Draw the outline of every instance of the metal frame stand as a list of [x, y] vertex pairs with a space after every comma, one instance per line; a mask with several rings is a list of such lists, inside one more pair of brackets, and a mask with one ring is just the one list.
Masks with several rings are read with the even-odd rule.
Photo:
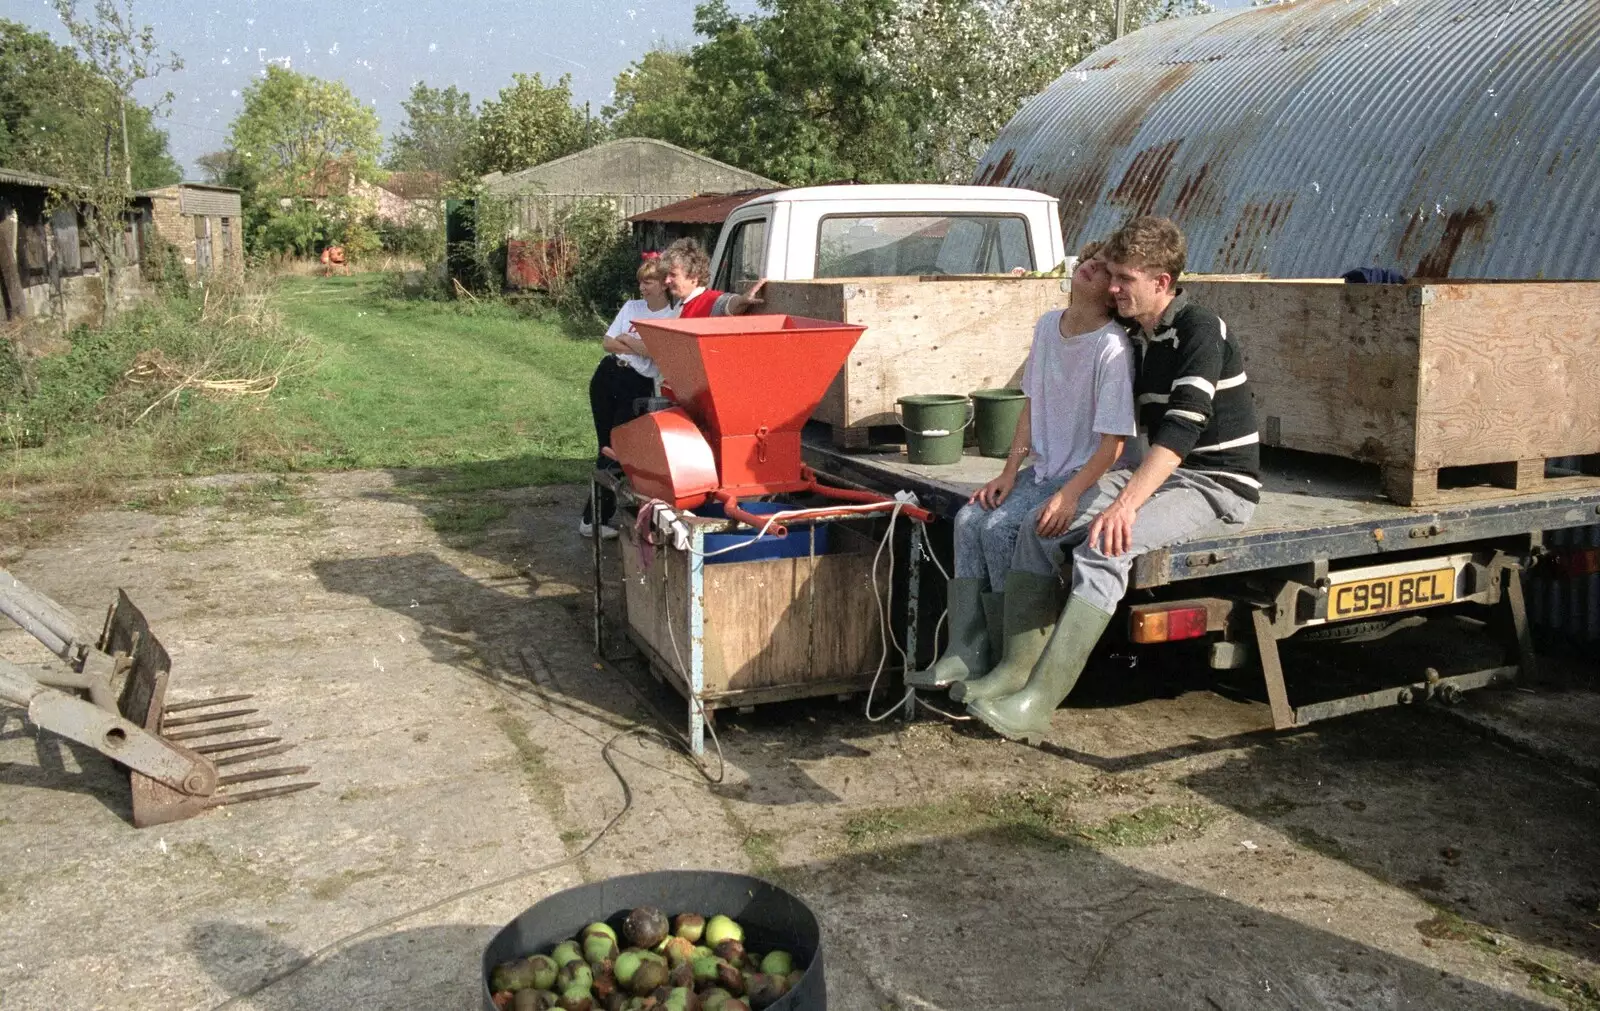
[[[690, 524], [689, 581], [687, 625], [690, 639], [687, 659], [687, 736], [693, 755], [703, 755], [709, 710], [701, 697], [705, 684], [705, 536], [708, 530], [703, 524]], [[592, 634], [595, 656], [608, 661], [604, 611], [604, 550], [598, 528], [600, 492], [604, 488], [618, 496], [619, 513], [624, 502], [632, 503], [633, 498], [624, 481], [611, 472], [598, 468], [591, 474], [590, 499], [596, 525], [592, 555]], [[920, 583], [925, 548], [922, 524], [912, 520], [907, 566], [908, 581], [906, 626], [903, 637], [907, 663], [914, 665], [917, 657]], [[908, 695], [899, 709], [902, 720], [914, 720], [917, 709], [915, 695]]]
[[1505, 650], [1504, 665], [1446, 677], [1430, 666], [1420, 682], [1296, 707], [1290, 703], [1278, 644], [1298, 632], [1296, 605], [1302, 593], [1316, 595], [1318, 587], [1287, 580], [1272, 601], [1258, 601], [1251, 609], [1250, 617], [1275, 730], [1296, 729], [1317, 721], [1373, 709], [1435, 700], [1454, 705], [1466, 691], [1520, 679], [1533, 682], [1537, 677], [1537, 664], [1527, 618], [1519, 561], [1501, 552], [1484, 568], [1489, 606], [1495, 607], [1496, 632]]

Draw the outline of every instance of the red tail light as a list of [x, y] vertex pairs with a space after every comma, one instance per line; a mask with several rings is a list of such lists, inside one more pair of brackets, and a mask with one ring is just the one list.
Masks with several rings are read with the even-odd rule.
[[1162, 610], [1144, 610], [1136, 612], [1131, 616], [1130, 638], [1136, 643], [1156, 643], [1199, 638], [1207, 633], [1208, 615], [1206, 607], [1188, 606]]

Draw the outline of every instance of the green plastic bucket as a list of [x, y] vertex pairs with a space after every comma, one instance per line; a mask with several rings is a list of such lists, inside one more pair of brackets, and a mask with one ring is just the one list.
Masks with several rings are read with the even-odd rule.
[[898, 398], [902, 426], [906, 433], [909, 463], [926, 465], [946, 465], [958, 462], [961, 457], [965, 430], [971, 420], [968, 399], [965, 395], [926, 394]]
[[973, 391], [970, 395], [974, 406], [974, 424], [979, 451], [982, 456], [1002, 458], [1008, 455], [1019, 418], [1026, 404], [1026, 395], [1018, 388], [997, 388]]

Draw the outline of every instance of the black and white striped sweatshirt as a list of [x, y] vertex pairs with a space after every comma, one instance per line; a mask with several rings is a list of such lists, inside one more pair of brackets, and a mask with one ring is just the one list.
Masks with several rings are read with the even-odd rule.
[[1242, 353], [1236, 341], [1230, 340], [1225, 322], [1213, 312], [1192, 303], [1181, 288], [1150, 334], [1135, 325], [1132, 335], [1143, 353], [1134, 384], [1140, 431], [1148, 435], [1150, 446], [1162, 446], [1179, 455], [1183, 469], [1212, 476], [1254, 503], [1260, 501], [1259, 436]]

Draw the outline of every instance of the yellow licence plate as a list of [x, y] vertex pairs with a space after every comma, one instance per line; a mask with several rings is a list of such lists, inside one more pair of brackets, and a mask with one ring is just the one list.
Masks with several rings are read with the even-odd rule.
[[1333, 584], [1330, 591], [1328, 619], [1334, 621], [1433, 606], [1452, 602], [1454, 598], [1456, 575], [1453, 567], [1423, 572], [1394, 575]]

